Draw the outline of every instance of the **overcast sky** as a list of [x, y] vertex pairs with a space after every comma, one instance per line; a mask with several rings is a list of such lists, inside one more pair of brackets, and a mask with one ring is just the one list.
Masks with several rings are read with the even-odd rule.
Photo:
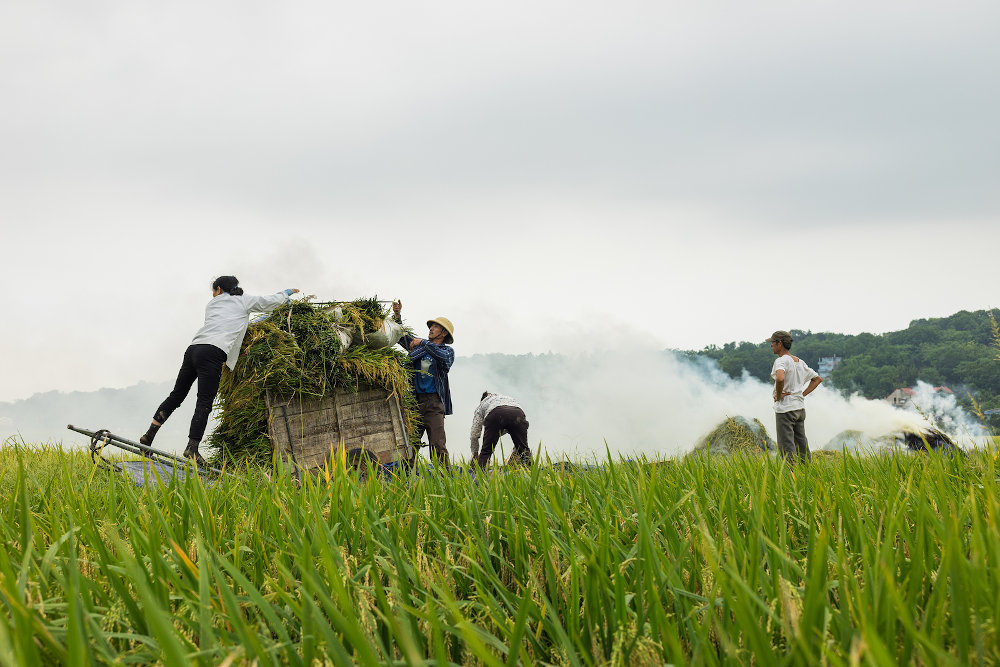
[[7, 0], [0, 5], [0, 213], [3, 231], [2, 401], [50, 390], [87, 390], [171, 379], [202, 318], [213, 277], [234, 272], [250, 294], [295, 287], [325, 299], [400, 297], [411, 324], [442, 314], [454, 320], [457, 354], [598, 351], [613, 338], [647, 348], [695, 348], [737, 340], [761, 340], [778, 327], [850, 333], [904, 329], [911, 319], [995, 306], [1000, 239], [1000, 3], [990, 2], [501, 2], [55, 2]]

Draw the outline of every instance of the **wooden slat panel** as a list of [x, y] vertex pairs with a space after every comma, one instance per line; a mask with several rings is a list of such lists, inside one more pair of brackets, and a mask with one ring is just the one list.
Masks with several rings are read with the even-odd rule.
[[359, 392], [341, 391], [333, 396], [321, 398], [278, 398], [268, 394], [269, 424], [268, 430], [274, 447], [286, 461], [293, 461], [301, 469], [321, 468], [330, 458], [331, 451], [340, 452], [342, 439], [345, 453], [361, 446], [384, 463], [407, 458], [410, 450], [402, 425], [401, 412], [397, 397], [383, 390], [364, 390]]

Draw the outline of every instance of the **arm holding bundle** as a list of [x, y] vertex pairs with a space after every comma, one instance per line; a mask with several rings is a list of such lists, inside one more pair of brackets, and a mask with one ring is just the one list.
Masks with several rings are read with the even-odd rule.
[[262, 312], [267, 313], [271, 312], [280, 306], [289, 303], [291, 295], [299, 292], [298, 288], [289, 288], [271, 295], [261, 296], [256, 296], [248, 295], [244, 296], [244, 302], [248, 312]]

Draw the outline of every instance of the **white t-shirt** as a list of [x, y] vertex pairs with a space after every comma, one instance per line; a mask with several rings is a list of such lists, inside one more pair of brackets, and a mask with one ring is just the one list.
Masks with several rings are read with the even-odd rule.
[[776, 380], [777, 370], [783, 370], [785, 374], [783, 392], [791, 392], [781, 400], [774, 403], [774, 409], [776, 413], [783, 413], [805, 408], [803, 392], [813, 378], [818, 377], [818, 374], [800, 359], [796, 358], [789, 354], [785, 354], [776, 359], [772, 368], [771, 376], [772, 380]]
[[235, 367], [246, 330], [248, 329], [250, 312], [270, 312], [290, 300], [286, 293], [281, 292], [272, 295], [262, 296], [241, 295], [235, 296], [224, 293], [211, 299], [206, 307], [204, 324], [193, 339], [191, 344], [210, 344], [219, 348], [227, 354], [227, 364], [232, 371]]
[[500, 394], [496, 394], [490, 393], [480, 403], [474, 412], [474, 418], [470, 434], [473, 448], [478, 449], [479, 440], [483, 430], [485, 420], [489, 413], [494, 409], [501, 406], [522, 407], [517, 400], [511, 397]]

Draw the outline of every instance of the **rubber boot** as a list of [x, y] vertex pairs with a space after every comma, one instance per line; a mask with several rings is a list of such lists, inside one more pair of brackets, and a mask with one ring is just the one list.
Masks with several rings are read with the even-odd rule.
[[140, 444], [147, 446], [151, 446], [158, 430], [166, 420], [169, 415], [162, 410], [158, 410], [153, 419], [147, 432], [140, 437], [139, 440]]
[[155, 436], [161, 425], [158, 425], [152, 422], [149, 428], [146, 433], [140, 436], [139, 440], [140, 444], [147, 446], [151, 446], [155, 437]]
[[183, 453], [183, 457], [193, 459], [197, 466], [201, 467], [205, 467], [206, 465], [205, 459], [198, 453], [200, 441], [191, 438]]

